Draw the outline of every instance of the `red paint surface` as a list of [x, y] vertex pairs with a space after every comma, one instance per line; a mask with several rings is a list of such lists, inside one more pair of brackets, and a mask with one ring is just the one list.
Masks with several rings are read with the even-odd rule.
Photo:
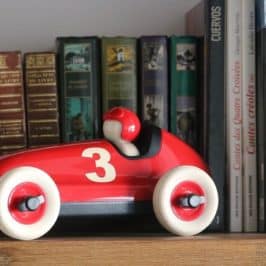
[[[12, 155], [0, 158], [0, 176], [14, 168], [22, 166], [29, 166], [38, 168], [50, 175], [57, 185], [61, 198], [61, 202], [82, 202], [101, 199], [111, 197], [131, 197], [137, 200], [151, 200], [154, 188], [158, 180], [169, 170], [180, 165], [189, 165], [196, 166], [206, 171], [207, 168], [200, 156], [187, 145], [177, 138], [169, 133], [162, 130], [162, 139], [159, 152], [155, 156], [148, 158], [137, 158], [129, 159], [120, 154], [112, 144], [105, 140], [97, 140], [72, 144], [60, 145], [52, 147], [33, 150], [29, 150]], [[109, 164], [115, 169], [115, 176], [112, 182], [101, 183], [99, 182], [94, 182], [86, 177], [86, 173], [94, 173], [100, 178], [105, 176], [108, 177], [108, 172], [105, 168], [100, 166], [96, 167], [97, 161], [101, 157], [100, 154], [95, 154], [90, 158], [81, 156], [85, 149], [101, 148], [105, 150], [110, 156]]]

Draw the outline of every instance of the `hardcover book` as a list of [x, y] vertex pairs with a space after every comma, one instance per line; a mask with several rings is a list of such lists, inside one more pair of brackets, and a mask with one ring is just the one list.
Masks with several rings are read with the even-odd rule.
[[199, 88], [197, 80], [197, 38], [190, 36], [172, 36], [170, 39], [170, 131], [179, 137], [194, 148], [197, 148], [197, 104], [198, 88]]
[[25, 54], [24, 67], [25, 73], [26, 111], [28, 134], [28, 147], [35, 147], [56, 144], [60, 142], [59, 123], [58, 97], [57, 86], [56, 63], [56, 54], [51, 52], [44, 52], [42, 53], [29, 53]]
[[9, 153], [26, 148], [26, 138], [25, 117], [24, 94], [23, 82], [22, 69], [22, 63], [21, 54], [18, 50], [13, 52], [0, 52], [0, 155]]
[[96, 37], [59, 37], [57, 40], [57, 44], [59, 71], [59, 82], [60, 108], [61, 126], [63, 142], [71, 142], [95, 138], [99, 137], [101, 132], [100, 91], [100, 85], [99, 74], [100, 70], [99, 65], [99, 53], [100, 48], [99, 39]]
[[225, 125], [225, 59], [224, 38], [225, 32], [224, 28], [225, 24], [225, 7], [224, 0], [203, 0], [186, 14], [186, 34], [198, 36], [202, 45], [200, 49], [203, 54], [199, 56], [202, 58], [199, 72], [204, 73], [199, 80], [201, 87], [200, 95], [201, 99], [201, 103], [199, 111], [200, 119], [200, 130], [199, 134], [201, 137], [199, 143], [200, 147], [200, 151], [208, 164], [213, 178], [218, 189], [220, 203], [218, 209], [217, 214], [213, 222], [209, 228], [210, 231], [225, 231], [225, 210], [226, 166], [225, 160], [226, 156]]
[[118, 106], [123, 106], [128, 108], [135, 112], [139, 111], [138, 110], [137, 103], [137, 78], [136, 55], [136, 38], [124, 37], [103, 37], [102, 40], [102, 109], [103, 113], [104, 112], [113, 107]]
[[139, 58], [140, 66], [140, 91], [139, 95], [140, 101], [140, 116], [143, 121], [150, 123], [162, 128], [168, 129], [168, 90], [168, 40], [166, 36], [142, 36], [139, 41], [140, 49], [140, 54]]

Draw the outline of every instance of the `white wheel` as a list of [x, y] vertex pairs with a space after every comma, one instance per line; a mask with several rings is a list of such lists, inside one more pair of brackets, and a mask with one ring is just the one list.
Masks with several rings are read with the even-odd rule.
[[[24, 240], [32, 240], [40, 237], [50, 230], [58, 218], [60, 207], [60, 196], [56, 185], [49, 175], [39, 169], [32, 167], [20, 167], [12, 170], [3, 175], [0, 180], [0, 230], [5, 234], [13, 238]], [[32, 209], [23, 209], [23, 203], [26, 207], [26, 203], [32, 205]], [[31, 197], [32, 201], [25, 201]]]
[[[204, 230], [212, 221], [216, 213], [218, 206], [218, 195], [216, 187], [212, 179], [205, 171], [193, 166], [179, 166], [166, 173], [157, 183], [153, 195], [153, 209], [158, 220], [163, 227], [169, 231], [177, 235], [188, 236], [197, 234]], [[198, 202], [194, 207], [186, 203], [191, 195], [196, 195], [196, 202], [198, 199]]]

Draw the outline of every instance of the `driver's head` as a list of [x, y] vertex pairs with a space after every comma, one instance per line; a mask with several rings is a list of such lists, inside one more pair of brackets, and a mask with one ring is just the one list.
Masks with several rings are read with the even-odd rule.
[[122, 139], [128, 141], [132, 141], [138, 136], [140, 129], [140, 122], [136, 114], [128, 109], [123, 107], [115, 107], [105, 113], [103, 117], [104, 122], [103, 125], [103, 130], [104, 136], [108, 139], [112, 141], [114, 141], [118, 139]]

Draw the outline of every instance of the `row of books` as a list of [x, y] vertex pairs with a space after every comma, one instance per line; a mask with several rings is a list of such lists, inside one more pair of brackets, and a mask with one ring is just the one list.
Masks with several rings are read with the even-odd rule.
[[[25, 53], [23, 61], [21, 52], [0, 52], [0, 153], [5, 154], [22, 149], [101, 137], [101, 114], [114, 106], [125, 106], [137, 112], [143, 121], [149, 122], [169, 130], [200, 150], [208, 164], [219, 193], [220, 202], [217, 214], [210, 228], [214, 231], [224, 231], [228, 227], [230, 231], [257, 231], [257, 189], [256, 162], [256, 122], [253, 117], [249, 120], [244, 107], [247, 106], [251, 114], [255, 112], [255, 94], [254, 49], [254, 38], [248, 36], [254, 35], [254, 1], [237, 0], [233, 2], [220, 0], [204, 0], [187, 14], [187, 36], [145, 36], [140, 38], [118, 37], [59, 37], [56, 42], [57, 46], [56, 52]], [[252, 149], [252, 153], [245, 153], [245, 145]], [[244, 19], [244, 11], [249, 19]]]
[[56, 41], [57, 47], [55, 52], [42, 52], [26, 53], [23, 59], [20, 51], [0, 52], [0, 153], [5, 154], [27, 147], [31, 148], [64, 142], [64, 143], [101, 137], [101, 114], [115, 106], [125, 106], [138, 113], [142, 120], [172, 131], [192, 145], [196, 146], [196, 122], [197, 70], [196, 58], [197, 50], [197, 38], [188, 36], [144, 36], [139, 38], [121, 37], [106, 37], [100, 38], [93, 36], [89, 37], [58, 37]]
[[[59, 70], [61, 97], [69, 99], [67, 105], [61, 105], [62, 109], [61, 113], [67, 117], [62, 119], [67, 126], [63, 124], [63, 128], [71, 128], [67, 122], [68, 117], [73, 117], [76, 109], [80, 109], [80, 113], [94, 114], [87, 117], [88, 121], [99, 117], [98, 114], [118, 105], [127, 107], [139, 114], [141, 120], [154, 124], [162, 128], [169, 129], [180, 136], [191, 144], [196, 146], [196, 131], [192, 128], [196, 121], [196, 104], [197, 82], [196, 59], [197, 38], [186, 36], [173, 36], [169, 38], [165, 36], [145, 36], [138, 39], [125, 37], [105, 37], [98, 39], [94, 37], [86, 38], [58, 38]], [[92, 127], [90, 122], [90, 128], [95, 131], [88, 133], [93, 136], [100, 135], [99, 122]], [[64, 141], [70, 141], [69, 130], [65, 130]], [[82, 102], [76, 102], [81, 99], [73, 99], [78, 95], [83, 95]], [[85, 103], [85, 97], [87, 97], [87, 103]]]
[[[51, 53], [37, 55], [25, 55], [25, 69], [27, 69], [27, 75], [25, 75], [26, 85], [27, 90], [24, 91], [22, 57], [21, 52], [15, 51], [13, 52], [1, 52], [0, 55], [0, 153], [4, 154], [26, 148], [28, 141], [29, 146], [41, 145], [58, 143], [60, 138], [59, 134], [57, 90], [57, 82], [55, 65], [56, 59], [55, 54]], [[26, 117], [25, 112], [27, 108], [27, 127], [26, 126]], [[30, 134], [26, 134], [27, 130]], [[27, 135], [29, 136], [27, 142]]]
[[[58, 37], [56, 52], [27, 53], [24, 57], [24, 67], [22, 67], [21, 53], [17, 52], [0, 53], [0, 153], [7, 153], [27, 147], [33, 147], [101, 137], [101, 114], [113, 106], [122, 105], [136, 111], [143, 121], [149, 122], [171, 131], [199, 150], [209, 165], [212, 176], [218, 189], [220, 202], [217, 214], [209, 229], [213, 231], [224, 231], [228, 228], [231, 232], [250, 231], [257, 231], [258, 216], [257, 200], [260, 196], [260, 230], [264, 230], [264, 194], [257, 192], [257, 180], [264, 177], [264, 172], [257, 177], [256, 139], [255, 60], [255, 21], [254, 2], [250, 0], [204, 0], [187, 14], [187, 36], [145, 36], [140, 38], [116, 37]], [[263, 109], [263, 93], [259, 99], [262, 103], [257, 107]], [[262, 170], [265, 162], [259, 160], [258, 164]], [[263, 141], [263, 136], [258, 141]]]
[[[227, 229], [232, 232], [248, 232], [265, 231], [264, 208], [265, 204], [264, 191], [264, 163], [260, 158], [264, 158], [265, 146], [264, 141], [265, 131], [260, 120], [264, 120], [263, 76], [266, 70], [262, 70], [261, 57], [260, 53], [266, 43], [260, 42], [260, 48], [255, 49], [255, 32], [256, 28], [255, 17], [264, 19], [265, 6], [263, 0], [256, 0], [259, 7], [255, 13], [255, 0], [203, 0], [186, 14], [187, 33], [201, 37], [202, 50], [201, 48], [201, 69], [203, 76], [201, 87], [204, 112], [202, 121], [203, 133], [203, 152], [219, 191], [220, 201], [216, 225], [218, 229]], [[256, 85], [256, 52], [258, 56], [257, 70], [261, 71], [259, 80]]]

